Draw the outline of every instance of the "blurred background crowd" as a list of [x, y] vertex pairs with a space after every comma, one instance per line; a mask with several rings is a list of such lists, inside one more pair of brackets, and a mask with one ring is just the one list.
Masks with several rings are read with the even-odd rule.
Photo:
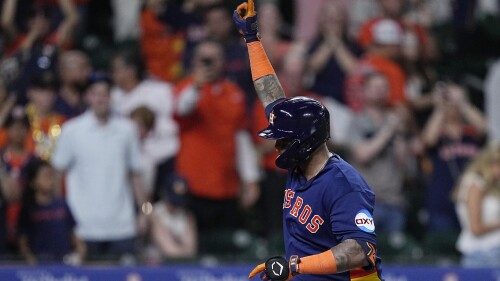
[[[6, 263], [132, 263], [159, 264], [172, 261], [231, 262], [259, 259], [282, 252], [281, 212], [286, 173], [274, 166], [274, 143], [257, 138], [256, 133], [267, 125], [263, 109], [254, 92], [245, 43], [232, 22], [232, 12], [241, 1], [199, 0], [1, 0], [0, 67], [0, 259]], [[317, 98], [330, 109], [332, 129], [331, 149], [356, 166], [376, 193], [375, 220], [380, 254], [387, 263], [461, 263], [465, 265], [486, 265], [500, 260], [500, 87], [500, 0], [260, 0], [256, 2], [261, 40], [288, 97], [300, 95]]]

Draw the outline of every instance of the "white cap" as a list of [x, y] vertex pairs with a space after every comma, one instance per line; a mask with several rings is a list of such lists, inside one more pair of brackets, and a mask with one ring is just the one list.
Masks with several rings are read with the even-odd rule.
[[381, 19], [374, 24], [372, 28], [373, 40], [374, 43], [388, 45], [397, 45], [402, 43], [403, 35], [403, 31], [400, 25], [395, 21], [391, 19]]

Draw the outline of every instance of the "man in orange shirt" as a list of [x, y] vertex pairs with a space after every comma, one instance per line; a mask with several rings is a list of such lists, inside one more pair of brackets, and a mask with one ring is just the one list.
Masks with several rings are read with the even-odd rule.
[[254, 154], [249, 134], [245, 130], [246, 123], [245, 116], [245, 101], [242, 89], [223, 77], [224, 53], [220, 44], [212, 41], [201, 42], [195, 50], [192, 62], [192, 74], [179, 83], [176, 92], [178, 99], [176, 111], [180, 126], [181, 147], [177, 159], [177, 171], [186, 178], [193, 198], [192, 207], [198, 222], [200, 233], [218, 227], [235, 228], [242, 217], [238, 216], [238, 199], [243, 207], [248, 207], [254, 204], [259, 195], [258, 178], [257, 173], [247, 174], [257, 169], [253, 166], [247, 167], [238, 167], [239, 164], [247, 165], [255, 161], [244, 159]]

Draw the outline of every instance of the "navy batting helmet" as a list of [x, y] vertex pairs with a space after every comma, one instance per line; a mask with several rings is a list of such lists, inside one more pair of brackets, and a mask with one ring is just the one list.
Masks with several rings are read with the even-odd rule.
[[276, 104], [273, 108], [269, 117], [269, 126], [258, 133], [259, 136], [271, 140], [286, 140], [286, 144], [282, 152], [276, 159], [276, 165], [281, 168], [290, 170], [309, 158], [313, 151], [330, 138], [330, 131], [329, 112], [322, 104], [313, 99], [305, 97], [295, 97]]

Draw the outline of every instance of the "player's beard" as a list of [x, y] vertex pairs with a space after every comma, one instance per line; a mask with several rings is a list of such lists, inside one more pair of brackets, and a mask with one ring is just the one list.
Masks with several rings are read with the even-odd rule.
[[280, 139], [276, 140], [275, 147], [276, 151], [281, 155], [285, 150], [288, 146], [293, 140], [292, 138], [283, 138], [285, 139]]

